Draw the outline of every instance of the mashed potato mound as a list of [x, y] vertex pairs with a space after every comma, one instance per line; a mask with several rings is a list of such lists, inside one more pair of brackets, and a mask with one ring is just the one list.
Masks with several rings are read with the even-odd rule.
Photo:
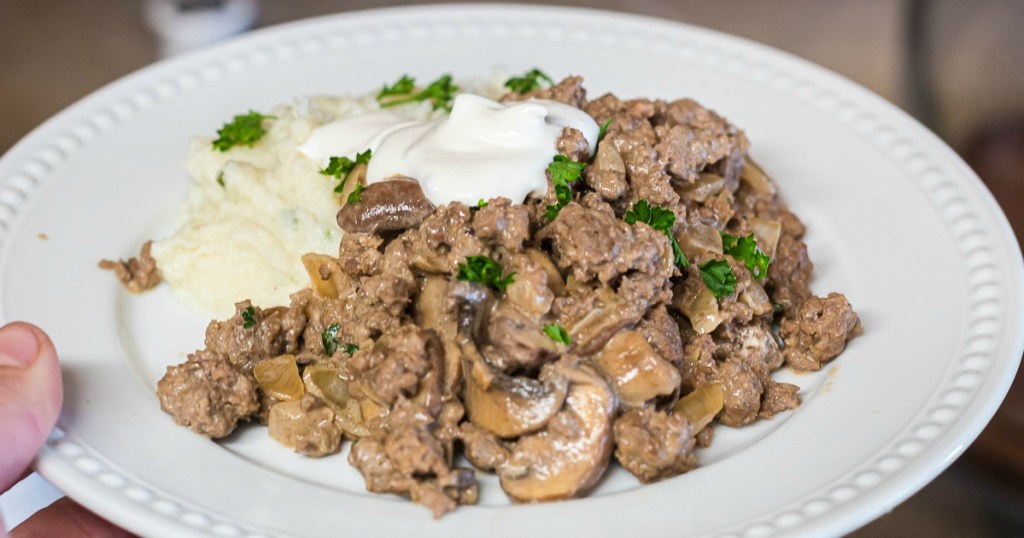
[[[204, 315], [220, 318], [232, 316], [234, 302], [250, 298], [255, 305], [267, 307], [289, 303], [289, 295], [309, 285], [309, 279], [300, 259], [303, 254], [311, 252], [336, 255], [342, 232], [335, 219], [342, 200], [333, 192], [337, 179], [318, 173], [327, 162], [316, 162], [298, 151], [314, 129], [332, 121], [380, 109], [373, 93], [359, 98], [320, 96], [307, 98], [269, 112], [277, 118], [264, 122], [268, 132], [251, 147], [234, 147], [224, 153], [213, 148], [212, 137], [194, 139], [188, 151], [187, 168], [193, 181], [183, 213], [181, 225], [172, 236], [153, 242], [152, 254], [175, 299]], [[388, 109], [411, 120], [425, 121], [445, 112], [432, 110], [428, 101]], [[493, 82], [469, 89], [479, 94], [500, 96], [500, 82]]]

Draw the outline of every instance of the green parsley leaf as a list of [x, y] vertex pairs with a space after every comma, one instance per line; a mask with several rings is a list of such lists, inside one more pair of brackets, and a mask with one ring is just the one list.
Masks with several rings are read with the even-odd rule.
[[553, 86], [555, 83], [548, 75], [536, 68], [527, 72], [521, 77], [514, 77], [509, 79], [505, 82], [504, 86], [508, 88], [513, 92], [520, 94], [524, 94], [536, 89], [540, 89], [542, 80], [546, 82], [548, 87]]
[[554, 220], [562, 208], [566, 206], [572, 199], [572, 190], [570, 184], [579, 179], [586, 164], [575, 162], [563, 155], [557, 153], [547, 168], [552, 180], [557, 202], [546, 207], [545, 216], [546, 220]]
[[711, 291], [718, 301], [724, 296], [729, 295], [735, 292], [736, 278], [728, 262], [724, 260], [711, 260], [699, 267], [702, 279]]
[[608, 118], [600, 127], [597, 139], [597, 145], [601, 142], [606, 134], [607, 130], [611, 123], [612, 119]]
[[477, 203], [476, 207], [478, 208], [482, 208], [487, 207], [488, 203], [488, 202], [483, 199], [480, 199]]
[[322, 342], [325, 352], [329, 356], [333, 356], [338, 347], [338, 343], [336, 337], [340, 329], [340, 325], [337, 323], [333, 323], [322, 331]]
[[364, 186], [360, 183], [356, 185], [356, 186], [352, 193], [350, 193], [347, 199], [347, 204], [353, 204], [360, 203]]
[[320, 174], [331, 176], [341, 180], [339, 184], [334, 190], [335, 193], [342, 193], [346, 185], [349, 176], [356, 165], [363, 164], [369, 164], [372, 154], [371, 150], [367, 149], [366, 151], [357, 153], [354, 159], [344, 156], [331, 156], [327, 167], [320, 170]]
[[253, 328], [256, 324], [255, 315], [255, 311], [254, 307], [250, 305], [240, 314], [243, 320], [243, 328], [248, 329]]
[[502, 277], [503, 268], [499, 263], [487, 256], [480, 255], [466, 257], [466, 264], [458, 264], [458, 268], [457, 279], [461, 281], [467, 281], [479, 283], [493, 288], [498, 290], [503, 291], [514, 281], [515, 272], [513, 272], [503, 278]]
[[404, 74], [391, 86], [384, 85], [377, 96], [378, 101], [390, 96], [403, 95], [411, 94], [415, 89], [415, 79]]
[[354, 344], [342, 343], [337, 340], [337, 335], [341, 326], [337, 323], [333, 323], [321, 332], [322, 341], [325, 352], [328, 356], [333, 356], [338, 349], [342, 349], [347, 355], [352, 356], [355, 352], [359, 350], [359, 346]]
[[768, 267], [770, 263], [770, 257], [761, 250], [757, 245], [754, 233], [744, 237], [733, 236], [727, 233], [721, 232], [724, 253], [730, 255], [738, 261], [743, 262], [754, 277], [759, 280], [763, 280], [767, 274]]
[[557, 324], [546, 324], [543, 328], [547, 336], [557, 343], [560, 343], [568, 346], [571, 345], [571, 339], [569, 334], [564, 328]]
[[782, 304], [780, 303], [772, 303], [773, 312], [777, 314], [780, 314], [784, 312], [784, 308]]
[[392, 107], [413, 102], [431, 101], [435, 110], [443, 109], [451, 110], [452, 102], [460, 88], [452, 82], [452, 75], [444, 74], [421, 90], [417, 92], [415, 88], [415, 79], [404, 75], [392, 87], [385, 86], [378, 95], [377, 99], [382, 108]]
[[674, 263], [685, 270], [689, 265], [689, 261], [686, 257], [672, 232], [676, 217], [673, 211], [656, 206], [651, 206], [646, 199], [640, 199], [625, 213], [624, 220], [631, 225], [637, 222], [644, 222], [656, 230], [663, 232], [670, 240], [674, 257]]
[[266, 132], [262, 122], [268, 119], [277, 119], [271, 115], [264, 115], [250, 110], [247, 114], [234, 116], [231, 122], [226, 123], [217, 131], [218, 137], [212, 144], [214, 149], [225, 152], [235, 146], [243, 145], [251, 148]]

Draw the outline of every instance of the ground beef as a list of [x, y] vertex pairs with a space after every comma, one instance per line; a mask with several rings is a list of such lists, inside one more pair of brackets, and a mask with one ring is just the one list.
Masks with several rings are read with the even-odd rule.
[[764, 392], [758, 418], [766, 419], [784, 411], [797, 408], [801, 402], [799, 395], [799, 387], [792, 384], [769, 381]]
[[583, 81], [582, 77], [576, 76], [571, 76], [564, 79], [557, 84], [549, 88], [533, 90], [524, 94], [520, 94], [513, 92], [505, 94], [500, 100], [503, 102], [518, 101], [522, 101], [530, 99], [543, 99], [559, 102], [582, 109], [586, 104], [586, 91], [582, 85]]
[[816, 370], [842, 352], [848, 340], [862, 332], [859, 318], [844, 295], [832, 292], [826, 298], [810, 297], [782, 319], [780, 327], [780, 334], [785, 344], [783, 353], [786, 363], [798, 370]]
[[562, 132], [561, 136], [556, 140], [556, 149], [561, 154], [576, 162], [586, 162], [590, 156], [590, 152], [589, 143], [581, 132], [575, 128], [565, 127]]
[[168, 368], [166, 373], [157, 384], [157, 393], [162, 409], [171, 415], [178, 424], [185, 426], [200, 434], [215, 438], [225, 437], [233, 431], [240, 420], [245, 420], [260, 408], [255, 381], [230, 363], [227, 358], [212, 352], [201, 352], [190, 356], [185, 363]]
[[651, 310], [647, 317], [640, 322], [638, 329], [659, 356], [671, 362], [677, 366], [681, 365], [683, 358], [683, 343], [677, 323], [669, 314], [665, 306], [660, 306]]
[[289, 308], [278, 307], [264, 310], [247, 300], [235, 304], [236, 314], [225, 321], [212, 321], [207, 327], [205, 339], [206, 350], [225, 356], [229, 362], [246, 373], [251, 372], [254, 366], [263, 360], [287, 353], [296, 351], [298, 347], [297, 339], [299, 335], [296, 324], [303, 317], [299, 312], [289, 315]]
[[487, 328], [489, 343], [484, 354], [490, 364], [506, 372], [516, 372], [523, 371], [536, 372], [542, 366], [557, 357], [559, 349], [555, 342], [544, 333], [542, 324], [521, 312], [504, 301], [500, 301], [491, 312]]
[[506, 198], [497, 198], [488, 201], [487, 205], [475, 211], [472, 221], [472, 229], [475, 236], [482, 240], [489, 246], [496, 247], [500, 246], [509, 252], [518, 252], [522, 250], [523, 244], [530, 236], [530, 228], [529, 213], [526, 206], [519, 204], [514, 205]]
[[744, 134], [716, 114], [690, 99], [681, 99], [667, 105], [659, 116], [655, 118], [657, 134], [659, 141], [655, 147], [660, 161], [666, 163], [666, 169], [674, 180], [691, 183], [696, 180], [700, 171], [715, 163], [726, 162], [720, 169], [728, 184], [736, 184], [743, 165], [743, 158], [749, 145]]
[[459, 425], [458, 436], [463, 445], [465, 458], [474, 466], [482, 470], [492, 470], [502, 465], [509, 457], [510, 451], [495, 435], [467, 421]]
[[606, 284], [625, 272], [635, 272], [663, 276], [666, 280], [673, 272], [673, 255], [669, 241], [663, 233], [655, 231], [645, 224], [630, 225], [610, 213], [588, 209], [576, 204], [570, 203], [547, 228], [537, 234], [541, 240], [551, 239], [553, 243], [553, 258], [560, 269], [571, 271], [572, 275], [581, 282], [598, 281]]
[[691, 428], [685, 417], [680, 414], [668, 414], [648, 408], [628, 410], [614, 422], [614, 433], [616, 444], [615, 457], [621, 465], [635, 475], [641, 482], [648, 483], [672, 477], [686, 472], [697, 466], [697, 458], [694, 452], [695, 442]]
[[813, 265], [808, 256], [806, 244], [801, 240], [787, 233], [782, 233], [779, 239], [775, 256], [769, 266], [765, 287], [774, 303], [781, 305], [784, 311], [794, 308], [812, 295], [809, 285], [810, 277]]
[[161, 275], [156, 265], [155, 259], [151, 255], [151, 249], [152, 241], [147, 241], [141, 246], [140, 256], [122, 260], [115, 261], [103, 259], [99, 263], [100, 268], [114, 271], [116, 277], [131, 292], [138, 293], [155, 287], [161, 280]]
[[418, 391], [421, 381], [431, 371], [441, 372], [443, 349], [437, 336], [433, 331], [421, 329], [414, 325], [405, 325], [384, 335], [368, 350], [358, 352], [348, 359], [342, 359], [351, 370], [359, 375], [373, 399], [378, 402], [391, 405], [401, 396], [410, 397]]

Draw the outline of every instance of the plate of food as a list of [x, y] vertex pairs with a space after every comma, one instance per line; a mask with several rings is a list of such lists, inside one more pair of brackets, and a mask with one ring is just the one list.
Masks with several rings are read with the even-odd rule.
[[972, 441], [1002, 401], [1024, 349], [1024, 275], [1019, 246], [995, 201], [969, 168], [940, 140], [891, 104], [831, 72], [767, 47], [700, 28], [621, 14], [553, 7], [459, 5], [371, 10], [288, 24], [141, 70], [81, 100], [31, 133], [0, 160], [0, 306], [3, 320], [28, 319], [49, 330], [60, 352], [65, 386], [65, 410], [36, 462], [40, 472], [79, 503], [131, 531], [154, 536], [448, 535], [471, 530], [496, 535], [632, 534], [745, 536], [841, 534], [888, 511], [936, 476]]

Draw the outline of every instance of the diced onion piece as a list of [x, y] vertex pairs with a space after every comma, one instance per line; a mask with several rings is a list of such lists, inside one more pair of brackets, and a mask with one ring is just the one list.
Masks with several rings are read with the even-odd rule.
[[745, 157], [745, 164], [741, 176], [741, 180], [749, 186], [755, 193], [770, 195], [774, 195], [776, 191], [775, 184], [755, 162], [750, 157]]
[[302, 397], [305, 392], [302, 380], [299, 375], [295, 355], [286, 354], [275, 358], [266, 360], [256, 365], [253, 372], [259, 386], [264, 393], [280, 401], [296, 400]]
[[760, 283], [756, 281], [752, 281], [750, 285], [741, 293], [738, 299], [751, 308], [754, 315], [759, 316], [770, 312], [773, 308], [770, 299]]
[[308, 391], [326, 402], [338, 411], [345, 408], [351, 398], [347, 382], [341, 377], [337, 369], [323, 365], [310, 365], [303, 373], [303, 380]]
[[688, 289], [682, 294], [676, 294], [674, 301], [675, 306], [686, 315], [695, 331], [701, 335], [710, 333], [723, 321], [718, 302], [714, 295], [707, 286], [700, 282], [698, 286]]
[[679, 400], [673, 408], [673, 412], [684, 415], [692, 427], [692, 432], [696, 434], [706, 427], [723, 408], [725, 390], [723, 385], [719, 383], [713, 383], [701, 386]]
[[781, 222], [778, 220], [771, 220], [758, 218], [754, 217], [749, 219], [748, 223], [755, 236], [758, 245], [770, 258], [774, 258], [781, 231]]
[[360, 402], [354, 399], [350, 399], [347, 404], [344, 410], [336, 412], [335, 421], [344, 431], [354, 437], [365, 437], [370, 435], [370, 431], [363, 422]]
[[723, 254], [722, 238], [718, 230], [714, 227], [699, 223], [688, 227], [682, 228], [675, 236], [676, 239], [685, 255], [691, 260], [699, 257], [699, 255], [709, 252], [719, 254]]
[[725, 178], [717, 174], [712, 173], [702, 172], [694, 183], [679, 185], [673, 185], [676, 191], [681, 197], [698, 202], [704, 202], [710, 197], [720, 192], [725, 187]]
[[336, 298], [338, 295], [338, 288], [337, 284], [334, 280], [334, 273], [328, 270], [326, 274], [321, 274], [321, 268], [325, 268], [330, 267], [329, 262], [334, 261], [331, 257], [326, 255], [315, 253], [307, 253], [302, 256], [301, 260], [310, 278], [311, 286], [318, 294], [325, 297]]

